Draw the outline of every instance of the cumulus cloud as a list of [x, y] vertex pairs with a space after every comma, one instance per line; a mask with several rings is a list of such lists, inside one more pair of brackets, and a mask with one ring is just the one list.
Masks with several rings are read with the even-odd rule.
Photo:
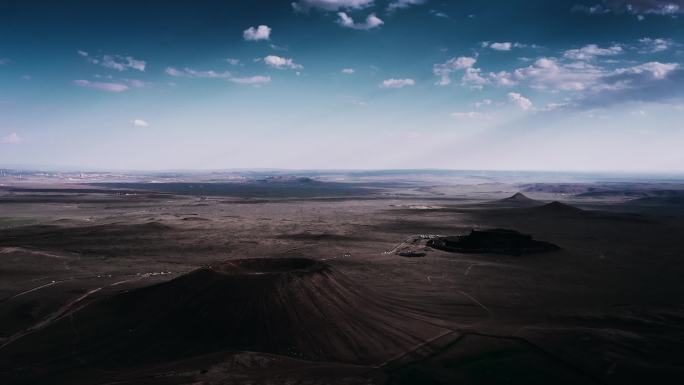
[[650, 62], [631, 67], [621, 68], [610, 72], [601, 79], [599, 83], [588, 92], [584, 93], [578, 103], [582, 107], [590, 107], [603, 106], [626, 102], [653, 102], [682, 100], [681, 90], [684, 89], [684, 71], [678, 63], [668, 63]]
[[342, 69], [341, 72], [345, 74], [354, 74], [355, 72], [356, 71], [352, 68], [344, 68], [346, 69]]
[[183, 69], [189, 77], [198, 78], [229, 78], [231, 75], [229, 71], [217, 72], [212, 70], [204, 71], [199, 71], [188, 68]]
[[454, 112], [450, 115], [454, 118], [459, 119], [489, 119], [492, 117], [488, 114], [486, 114], [474, 111], [470, 111], [466, 112]]
[[0, 138], [0, 144], [18, 144], [22, 142], [22, 138], [15, 132], [13, 132], [1, 137]]
[[137, 59], [131, 56], [112, 55], [94, 56], [90, 55], [88, 52], [80, 50], [76, 53], [92, 64], [100, 65], [104, 67], [118, 71], [124, 71], [128, 69], [132, 69], [144, 72], [146, 67], [146, 61]]
[[493, 101], [490, 99], [484, 99], [480, 101], [474, 103], [474, 105], [476, 108], [480, 108], [485, 106], [489, 106], [492, 105]]
[[107, 67], [122, 71], [128, 68], [134, 69], [140, 71], [145, 71], [146, 61], [134, 59], [133, 57], [129, 57], [123, 58], [123, 61], [117, 61], [117, 57], [105, 56], [103, 58], [103, 66]]
[[582, 90], [587, 88], [596, 82], [603, 72], [601, 68], [591, 64], [583, 62], [575, 62], [567, 64], [561, 63], [556, 58], [540, 58], [530, 65], [526, 67], [518, 68], [511, 72], [503, 71], [496, 73], [490, 73], [490, 78], [497, 84], [507, 86], [511, 86], [523, 82], [530, 87], [539, 90]]
[[513, 43], [509, 42], [494, 42], [489, 45], [489, 48], [499, 51], [509, 51], [513, 48]]
[[520, 94], [520, 93], [519, 93], [512, 92], [508, 93], [508, 100], [512, 103], [517, 106], [521, 109], [527, 111], [525, 110], [530, 110], [533, 106], [532, 102], [528, 99]]
[[168, 76], [189, 78], [212, 79], [221, 79], [226, 80], [235, 84], [253, 85], [257, 86], [269, 83], [272, 79], [268, 76], [263, 76], [259, 75], [255, 76], [244, 77], [234, 76], [230, 71], [219, 72], [211, 70], [200, 71], [189, 68], [179, 69], [172, 67], [168, 67], [165, 71]]
[[150, 126], [148, 122], [142, 119], [134, 119], [129, 122], [129, 123], [135, 127], [146, 128]]
[[541, 110], [546, 112], [560, 110], [576, 105], [570, 102], [550, 102], [552, 103], [547, 103]]
[[433, 65], [433, 74], [440, 77], [440, 80], [435, 84], [442, 86], [450, 85], [451, 81], [450, 75], [455, 71], [462, 70], [473, 67], [476, 62], [476, 58], [463, 56], [461, 57], [455, 57], [450, 59], [443, 63]]
[[565, 51], [563, 55], [566, 58], [574, 60], [592, 60], [599, 56], [611, 56], [620, 54], [623, 52], [623, 48], [619, 45], [615, 45], [606, 48], [602, 48], [595, 44], [590, 44], [578, 49], [573, 49]]
[[175, 77], [202, 78], [220, 78], [227, 79], [232, 76], [229, 71], [217, 72], [212, 70], [200, 71], [189, 68], [179, 69], [172, 67], [168, 67], [165, 71], [166, 74]]
[[470, 67], [465, 69], [461, 84], [465, 86], [468, 86], [473, 89], [482, 89], [484, 85], [488, 84], [489, 80], [481, 76], [481, 69], [472, 67]]
[[185, 76], [185, 75], [184, 71], [176, 69], [177, 68], [171, 67], [167, 67], [165, 71], [166, 74], [175, 77], [180, 77]]
[[141, 88], [146, 86], [150, 84], [150, 83], [143, 81], [135, 79], [123, 79], [124, 82], [131, 87], [136, 88]]
[[236, 84], [253, 85], [257, 86], [269, 83], [271, 81], [271, 77], [267, 76], [252, 76], [250, 77], [234, 77], [229, 79], [229, 81]]
[[358, 9], [365, 8], [374, 4], [374, 0], [299, 0], [291, 4], [295, 11], [305, 12], [312, 8], [314, 8], [326, 11], [337, 11], [343, 9]]
[[577, 12], [581, 12], [591, 14], [601, 14], [610, 13], [610, 10], [602, 4], [586, 5], [581, 4], [577, 4], [572, 7], [572, 11]]
[[225, 59], [227, 63], [231, 65], [236, 66], [240, 64], [240, 60], [238, 59], [232, 58], [228, 58], [226, 59]]
[[684, 13], [684, 0], [603, 0], [602, 2], [591, 5], [576, 5], [571, 9], [578, 12], [583, 12], [591, 14], [626, 13], [637, 15], [651, 14], [654, 15], [671, 15]]
[[494, 84], [505, 86], [516, 85], [553, 93], [568, 92], [572, 97], [571, 103], [564, 101], [563, 106], [591, 107], [597, 105], [604, 105], [633, 100], [644, 101], [663, 100], [675, 97], [681, 97], [676, 90], [684, 86], [684, 71], [679, 63], [663, 63], [655, 61], [624, 67], [610, 69], [583, 61], [564, 62], [554, 58], [540, 58], [530, 65], [513, 70], [489, 74], [488, 78]]
[[252, 41], [269, 40], [271, 33], [272, 29], [265, 25], [260, 25], [257, 27], [250, 27], [243, 31], [243, 36], [244, 40], [248, 41]]
[[497, 72], [490, 72], [488, 76], [489, 78], [494, 84], [502, 86], [513, 86], [517, 84], [517, 80], [516, 80], [511, 72], [505, 71], [501, 71]]
[[387, 10], [390, 12], [400, 9], [402, 9], [415, 5], [420, 5], [424, 4], [428, 1], [426, 0], [394, 0], [388, 5]]
[[499, 51], [510, 51], [514, 48], [542, 48], [535, 44], [526, 44], [518, 42], [494, 42], [484, 41], [480, 43], [482, 48], [488, 48]]
[[680, 67], [678, 63], [674, 63], [650, 62], [631, 67], [617, 69], [613, 75], [634, 74], [640, 75], [645, 74], [656, 80], [663, 80], [671, 73]]
[[446, 13], [436, 10], [432, 9], [428, 12], [431, 14], [435, 16], [435, 17], [444, 18], [449, 18], [449, 14], [448, 16]]
[[105, 91], [109, 92], [118, 93], [126, 91], [130, 89], [126, 84], [110, 82], [94, 82], [86, 80], [74, 80], [73, 83], [78, 86], [88, 88]]
[[344, 27], [349, 28], [360, 30], [367, 30], [371, 29], [376, 28], [384, 24], [384, 22], [374, 14], [367, 15], [366, 22], [360, 23], [355, 22], [352, 17], [348, 15], [344, 12], [338, 12], [338, 24]]
[[638, 40], [640, 44], [639, 53], [655, 53], [664, 51], [670, 48], [674, 44], [672, 40], [669, 39], [659, 38], [654, 39], [650, 38], [642, 38]]
[[407, 86], [411, 86], [415, 85], [415, 81], [412, 79], [396, 79], [392, 78], [390, 79], [384, 80], [380, 85], [381, 88], [402, 88]]
[[274, 68], [279, 69], [301, 69], [304, 67], [294, 62], [292, 58], [286, 58], [274, 55], [268, 55], [263, 59], [266, 64]]

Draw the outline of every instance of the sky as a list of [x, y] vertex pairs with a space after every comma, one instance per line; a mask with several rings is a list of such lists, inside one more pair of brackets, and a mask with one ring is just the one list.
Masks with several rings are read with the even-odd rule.
[[311, 169], [423, 169], [684, 172], [684, 0], [502, 0], [314, 0], [74, 1], [3, 0], [0, 4], [0, 166], [25, 165], [88, 169], [149, 170], [268, 168]]

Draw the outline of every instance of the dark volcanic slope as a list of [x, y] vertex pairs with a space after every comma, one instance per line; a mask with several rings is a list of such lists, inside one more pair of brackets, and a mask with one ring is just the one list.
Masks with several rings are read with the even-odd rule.
[[519, 192], [511, 196], [495, 202], [498, 203], [516, 207], [528, 207], [539, 206], [543, 204], [543, 203], [534, 199], [528, 197]]
[[579, 214], [584, 212], [584, 210], [574, 206], [556, 201], [552, 202], [539, 207], [534, 208], [533, 210], [540, 213], [555, 214]]
[[22, 338], [0, 350], [0, 374], [25, 381], [39, 373], [48, 374], [55, 368], [120, 368], [181, 359], [217, 351], [236, 350], [265, 352], [306, 359], [358, 363], [375, 363], [384, 361], [446, 331], [423, 318], [406, 310], [390, 306], [374, 293], [361, 288], [327, 265], [308, 259], [245, 259], [200, 269], [168, 282], [103, 299], [65, 316], [46, 328]]
[[553, 251], [559, 250], [559, 246], [546, 242], [534, 240], [530, 235], [520, 233], [512, 230], [500, 229], [492, 229], [490, 230], [472, 230], [470, 234], [461, 236], [438, 237], [430, 240], [427, 245], [434, 248], [450, 252], [467, 253], [487, 253], [511, 255], [519, 255]]

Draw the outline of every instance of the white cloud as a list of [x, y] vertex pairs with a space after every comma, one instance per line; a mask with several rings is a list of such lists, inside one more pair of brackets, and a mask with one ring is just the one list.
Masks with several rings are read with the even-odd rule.
[[568, 64], [560, 63], [556, 58], [547, 58], [543, 57], [535, 61], [532, 65], [525, 67], [516, 69], [511, 73], [505, 71], [495, 74], [490, 74], [491, 78], [501, 85], [512, 85], [524, 82], [532, 88], [540, 90], [584, 90], [595, 84], [604, 73], [603, 69], [594, 65], [584, 62], [575, 62]]
[[494, 50], [501, 51], [509, 51], [513, 48], [513, 43], [509, 42], [496, 42], [490, 44], [489, 47], [490, 48]]
[[566, 58], [574, 60], [592, 60], [599, 56], [611, 56], [620, 54], [624, 51], [621, 46], [617, 45], [605, 48], [601, 48], [595, 44], [590, 44], [578, 49], [573, 49], [565, 51], [563, 55]]
[[433, 65], [433, 72], [436, 76], [440, 76], [440, 80], [436, 84], [441, 86], [445, 86], [451, 83], [450, 75], [455, 71], [473, 67], [476, 62], [476, 59], [472, 57], [465, 57], [461, 56], [463, 57], [452, 58], [443, 63]]
[[342, 9], [359, 9], [374, 5], [374, 0], [299, 0], [290, 4], [295, 11], [301, 11], [305, 12], [312, 8], [328, 11], [336, 11]]
[[345, 74], [354, 74], [355, 72], [356, 71], [352, 68], [344, 68], [346, 69], [342, 69], [341, 72]]
[[270, 44], [269, 47], [275, 51], [288, 51], [288, 46], [279, 46], [274, 44]]
[[271, 78], [268, 76], [253, 76], [251, 77], [238, 77], [230, 78], [229, 81], [236, 84], [254, 85], [256, 86], [266, 84], [270, 82]]
[[[487, 85], [508, 86], [518, 86], [555, 94], [566, 93], [562, 103], [551, 104], [548, 108], [540, 108], [539, 111], [570, 107], [583, 108], [632, 101], [671, 99], [682, 95], [676, 91], [684, 79], [684, 70], [681, 64], [652, 61], [620, 68], [608, 67], [621, 62], [604, 60], [600, 62], [588, 60], [590, 57], [614, 55], [624, 52], [624, 48], [616, 45], [606, 48], [590, 45], [575, 50], [565, 51], [563, 58], [543, 57], [524, 67], [485, 74], [481, 69], [475, 67], [476, 59], [467, 57], [453, 58], [444, 63], [433, 65], [433, 73], [439, 76], [438, 86], [451, 84], [451, 75], [458, 70], [462, 70], [461, 85], [476, 89], [480, 89]], [[518, 93], [512, 93], [509, 99], [521, 108], [532, 108], [532, 103]], [[489, 47], [491, 43], [485, 42], [483, 46]]]
[[481, 76], [481, 70], [478, 68], [470, 67], [466, 68], [464, 74], [462, 78], [462, 85], [469, 86], [474, 89], [480, 89], [486, 84], [488, 84], [488, 80]]
[[181, 69], [177, 69], [173, 67], [169, 67], [164, 71], [169, 75], [175, 77], [195, 78], [206, 79], [223, 79], [236, 84], [241, 84], [262, 85], [270, 82], [271, 78], [267, 76], [261, 76], [241, 77], [235, 76], [228, 71], [218, 72], [212, 70], [204, 71], [200, 71], [189, 68]]
[[274, 55], [269, 55], [263, 59], [266, 64], [274, 68], [279, 69], [301, 69], [304, 67], [294, 62], [292, 58], [286, 58]]
[[671, 39], [655, 38], [657, 39], [647, 38], [638, 39], [640, 44], [641, 42], [641, 47], [639, 51], [641, 53], [655, 53], [667, 50], [674, 44]]
[[510, 51], [514, 48], [533, 48], [537, 49], [542, 47], [535, 44], [525, 44], [517, 42], [494, 42], [484, 41], [480, 43], [482, 48], [488, 48], [499, 51]]
[[518, 83], [513, 77], [511, 73], [507, 71], [501, 71], [496, 73], [489, 73], [489, 77], [495, 84], [503, 86], [512, 86]]
[[142, 60], [138, 60], [131, 57], [127, 57], [126, 59], [128, 67], [140, 71], [145, 71], [146, 63], [146, 62]]
[[175, 68], [171, 67], [167, 67], [165, 71], [166, 74], [172, 76], [176, 77], [180, 77], [185, 76], [185, 74], [182, 70], [178, 70]]
[[243, 31], [243, 36], [244, 40], [248, 41], [252, 41], [269, 40], [272, 29], [265, 25], [260, 25], [257, 27], [250, 27]]
[[120, 83], [104, 82], [93, 82], [86, 80], [74, 80], [74, 84], [78, 86], [88, 88], [117, 93], [129, 90], [129, 86]]
[[173, 67], [168, 67], [165, 71], [165, 73], [171, 76], [177, 77], [200, 78], [218, 78], [227, 79], [232, 76], [229, 71], [217, 72], [212, 70], [202, 71], [195, 70], [190, 68], [180, 69], [180, 70]]
[[92, 56], [86, 51], [79, 50], [77, 53], [91, 64], [102, 65], [100, 66], [118, 71], [124, 71], [128, 69], [132, 69], [144, 72], [146, 68], [146, 61], [137, 59], [131, 56], [111, 55], [104, 55], [101, 57], [96, 57]]
[[473, 111], [470, 111], [466, 112], [454, 112], [450, 115], [454, 118], [459, 119], [491, 119], [491, 115]]
[[428, 12], [436, 17], [443, 18], [449, 18], [449, 15], [443, 12], [434, 9], [432, 9], [428, 11]]
[[591, 6], [581, 5], [575, 5], [571, 10], [593, 14], [621, 13], [626, 12], [635, 15], [651, 14], [658, 15], [675, 15], [684, 12], [683, 0], [605, 0], [600, 4], [596, 4]]
[[388, 6], [387, 10], [390, 12], [400, 9], [406, 8], [413, 5], [420, 5], [424, 4], [428, 1], [426, 0], [393, 0]]
[[542, 111], [554, 111], [564, 109], [564, 108], [572, 106], [574, 104], [567, 102], [554, 102], [550, 103], [547, 103], [542, 109]]
[[185, 72], [189, 77], [198, 78], [228, 78], [232, 75], [227, 71], [221, 72], [217, 72], [212, 70], [204, 71], [199, 71], [188, 68], [185, 68]]
[[[652, 10], [647, 10], [643, 13], [651, 13], [665, 15], [669, 15], [682, 12], [681, 5], [673, 3], [675, 2], [667, 2]], [[678, 1], [681, 3], [681, 0]]]
[[225, 59], [227, 63], [231, 65], [236, 66], [240, 64], [240, 60], [238, 59], [232, 58], [228, 58], [226, 59]]
[[493, 104], [491, 103], [493, 103], [491, 99], [484, 99], [480, 101], [474, 103], [474, 105], [476, 108], [480, 108], [484, 106], [488, 106]]
[[449, 60], [444, 64], [446, 64], [452, 69], [463, 69], [472, 67], [476, 62], [476, 59], [472, 57], [459, 57], [457, 58], [453, 58]]
[[141, 88], [146, 86], [150, 84], [148, 83], [140, 80], [134, 79], [123, 79], [128, 85], [134, 88]]
[[135, 127], [146, 128], [150, 126], [148, 122], [142, 119], [134, 119], [129, 122], [129, 123]]
[[[610, 69], [585, 62], [576, 62], [564, 63], [552, 58], [540, 58], [532, 65], [501, 74], [496, 74], [497, 78], [509, 79], [516, 84], [527, 86], [533, 89], [555, 93], [560, 91], [571, 92], [572, 99], [564, 101], [565, 105], [573, 105], [583, 107], [590, 107], [624, 102], [632, 100], [659, 100], [673, 97], [682, 80], [681, 67], [678, 63], [663, 63], [654, 61], [616, 69]], [[681, 76], [673, 76], [678, 71]], [[664, 79], [673, 79], [665, 83]]]
[[646, 63], [631, 67], [617, 69], [615, 72], [616, 75], [629, 74], [648, 74], [654, 79], [661, 80], [667, 77], [670, 73], [679, 68], [679, 64], [675, 63], [648, 62]]
[[13, 132], [9, 134], [0, 138], [0, 144], [18, 144], [22, 142], [22, 141], [21, 137], [15, 132]]
[[367, 30], [371, 29], [376, 28], [384, 24], [384, 22], [374, 14], [368, 15], [364, 23], [356, 23], [351, 16], [348, 15], [344, 12], [338, 12], [338, 24], [344, 27], [349, 28], [361, 30]]
[[608, 13], [611, 11], [602, 5], [601, 4], [597, 4], [590, 6], [582, 5], [578, 5], [573, 6], [572, 11], [577, 12], [582, 12], [592, 14], [603, 14]]
[[532, 102], [528, 99], [521, 95], [521, 94], [513, 92], [509, 92], [511, 93], [508, 93], [508, 97], [509, 101], [517, 106], [523, 110], [530, 110], [533, 106]]
[[393, 79], [388, 79], [383, 81], [380, 85], [381, 88], [402, 88], [407, 86], [411, 86], [415, 85], [415, 81], [412, 79], [397, 79], [391, 78]]

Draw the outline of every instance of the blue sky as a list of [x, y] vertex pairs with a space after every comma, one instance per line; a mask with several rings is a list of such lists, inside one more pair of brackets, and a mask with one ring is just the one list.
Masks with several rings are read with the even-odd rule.
[[109, 169], [346, 168], [411, 168], [640, 171], [684, 171], [684, 1], [634, 0], [540, 1], [338, 0], [243, 1], [211, 0], [166, 2], [142, 1], [7, 1], [0, 3], [0, 164]]

